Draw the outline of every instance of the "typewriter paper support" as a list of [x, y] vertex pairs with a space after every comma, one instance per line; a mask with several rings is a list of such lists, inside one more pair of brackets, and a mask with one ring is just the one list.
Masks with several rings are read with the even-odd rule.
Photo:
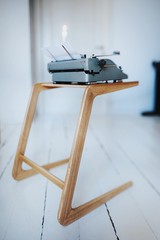
[[[38, 83], [34, 85], [25, 119], [18, 146], [15, 160], [12, 174], [14, 179], [21, 180], [36, 174], [36, 173], [40, 173], [55, 184], [62, 189], [62, 194], [58, 214], [58, 219], [61, 225], [67, 225], [82, 217], [83, 216], [112, 198], [132, 185], [132, 182], [130, 181], [84, 204], [76, 208], [72, 208], [72, 202], [73, 196], [78, 174], [82, 154], [89, 121], [93, 103], [94, 99], [96, 96], [120, 90], [132, 87], [138, 85], [138, 82], [121, 82], [117, 83], [113, 83], [86, 85], [68, 85], [62, 84], [42, 83]], [[38, 96], [41, 91], [46, 90], [57, 88], [61, 88], [62, 87], [76, 87], [85, 88], [84, 93], [82, 101], [81, 106], [79, 117], [75, 134], [72, 148], [70, 158], [48, 164], [46, 165], [40, 166], [29, 159], [25, 155], [25, 151], [29, 135], [30, 130], [34, 115], [36, 107]], [[47, 171], [50, 169], [59, 166], [68, 162], [68, 167], [65, 179], [65, 181], [63, 181], [57, 177]], [[29, 170], [23, 170], [22, 166], [23, 162], [24, 162], [32, 168]]]

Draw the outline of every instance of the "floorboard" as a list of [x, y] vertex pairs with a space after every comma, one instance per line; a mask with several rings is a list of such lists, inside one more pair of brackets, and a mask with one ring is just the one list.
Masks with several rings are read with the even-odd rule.
[[[160, 118], [156, 117], [126, 116], [93, 116], [90, 123], [84, 149], [73, 201], [73, 206], [77, 206], [129, 180], [133, 180], [133, 186], [74, 223], [66, 227], [61, 226], [57, 220], [57, 215], [59, 203], [61, 196], [61, 189], [40, 175], [36, 175], [22, 181], [15, 181], [12, 177], [12, 168], [19, 137], [21, 126], [20, 124], [1, 124], [0, 143], [0, 240], [23, 239], [46, 240], [95, 240], [99, 239], [104, 240], [108, 239], [111, 240], [133, 240], [137, 239], [146, 240], [160, 240], [160, 178], [159, 174], [160, 164]], [[74, 133], [76, 116], [58, 119], [48, 120], [42, 118], [37, 118], [32, 127], [26, 151], [26, 156], [41, 165], [68, 157], [71, 149]], [[58, 177], [64, 179], [68, 164], [51, 170]], [[25, 164], [23, 168], [28, 168]]]

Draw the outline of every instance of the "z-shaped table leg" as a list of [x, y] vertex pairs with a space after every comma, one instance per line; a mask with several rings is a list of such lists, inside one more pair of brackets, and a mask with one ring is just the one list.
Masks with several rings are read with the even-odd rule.
[[[132, 185], [132, 182], [130, 181], [100, 196], [76, 208], [72, 208], [72, 201], [76, 183], [81, 159], [88, 126], [89, 121], [93, 103], [94, 99], [96, 96], [120, 90], [138, 85], [138, 82], [128, 82], [124, 83], [100, 84], [91, 85], [87, 86], [85, 85], [81, 86], [77, 85], [70, 85], [70, 87], [77, 87], [86, 88], [83, 96], [79, 118], [75, 135], [71, 153], [70, 158], [59, 161], [42, 166], [40, 166], [30, 160], [24, 155], [32, 122], [34, 114], [39, 93], [44, 90], [52, 89], [53, 88], [68, 87], [68, 85], [62, 85], [47, 83], [39, 83], [34, 85], [32, 94], [21, 135], [20, 138], [15, 160], [13, 170], [13, 176], [16, 180], [20, 180], [31, 176], [37, 173], [40, 173], [57, 185], [63, 190], [59, 208], [58, 217], [59, 222], [63, 225], [67, 225], [73, 222], [91, 211], [126, 189]], [[69, 162], [65, 181], [63, 181], [47, 171], [52, 168], [63, 164]], [[22, 170], [22, 165], [23, 161], [30, 166], [31, 166], [32, 170]]]
[[107, 201], [126, 189], [132, 185], [132, 182], [130, 181], [104, 194], [80, 206], [76, 208], [72, 208], [72, 201], [75, 187], [78, 173], [82, 154], [85, 139], [89, 121], [92, 106], [95, 96], [99, 95], [99, 93], [104, 90], [99, 88], [99, 91], [93, 91], [98, 89], [95, 89], [89, 88], [85, 90], [85, 91], [82, 103], [79, 119], [73, 145], [69, 162], [68, 169], [66, 177], [63, 191], [62, 195], [59, 209], [58, 218], [59, 222], [63, 225], [67, 225], [78, 219], [91, 211]]

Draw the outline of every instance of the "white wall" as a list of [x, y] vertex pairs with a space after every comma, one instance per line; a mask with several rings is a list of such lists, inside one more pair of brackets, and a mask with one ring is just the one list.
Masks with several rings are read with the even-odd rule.
[[100, 52], [99, 47], [104, 47], [104, 52], [109, 50], [110, 38], [111, 11], [111, 0], [89, 0], [85, 1], [79, 0], [70, 0], [64, 1], [66, 0], [57, 1], [59, 0], [53, 0], [51, 7], [51, 35], [52, 45], [62, 41], [62, 34], [61, 36], [62, 27], [65, 23], [68, 27], [68, 40], [73, 46], [73, 48], [81, 53], [85, 53], [89, 55], [89, 56], [95, 52]]
[[[53, 47], [58, 44], [62, 44], [62, 27], [65, 23], [68, 27], [68, 35], [67, 40], [77, 52], [84, 54], [85, 53], [89, 57], [94, 53], [100, 54], [105, 53], [110, 51], [111, 13], [111, 0], [89, 0], [85, 1], [77, 0], [53, 0], [42, 0], [41, 2], [41, 9], [39, 17], [36, 13], [36, 23], [38, 18], [40, 18], [41, 32], [42, 39], [41, 40], [41, 47], [46, 47], [48, 46]], [[44, 94], [42, 94], [46, 96], [41, 100], [41, 107], [39, 108], [40, 112], [44, 112], [50, 114], [54, 112], [56, 114], [66, 114], [71, 113], [70, 106], [73, 114], [77, 112], [77, 105], [82, 91], [63, 90], [63, 95], [66, 104], [65, 105], [62, 98], [58, 93], [55, 97], [54, 94]], [[47, 71], [47, 62], [50, 61], [41, 51], [42, 61], [41, 67], [42, 74], [38, 77], [43, 81], [52, 81], [52, 77]], [[106, 113], [106, 100], [105, 102], [102, 97], [98, 102], [100, 106], [98, 106], [97, 111], [99, 113]], [[40, 7], [38, 0], [37, 2], [37, 8]], [[38, 45], [37, 54], [40, 49]], [[56, 107], [54, 104], [56, 101]], [[39, 30], [39, 25], [37, 26]]]
[[[159, 43], [160, 35], [160, 27], [159, 29], [160, 16], [159, 12], [160, 6], [160, 0], [133, 0], [135, 1], [129, 0], [90, 0], [86, 1], [74, 0], [62, 1], [54, 0], [55, 1], [48, 0], [43, 2], [43, 16], [44, 20], [43, 31], [44, 35], [43, 42], [44, 46], [53, 46], [62, 40], [61, 33], [62, 25], [67, 23], [69, 30], [68, 39], [76, 50], [82, 53], [88, 53], [88, 55], [99, 52], [98, 46], [102, 46], [106, 52], [110, 52], [113, 50], [120, 50], [122, 56], [113, 57], [113, 59], [118, 65], [122, 66], [123, 70], [129, 75], [129, 81], [139, 80], [141, 86], [134, 88], [122, 91], [98, 99], [96, 105], [96, 113], [121, 114], [138, 114], [145, 110], [151, 110], [153, 107], [153, 101], [155, 72], [152, 66], [152, 60], [160, 60], [160, 47]], [[50, 82], [51, 78], [47, 72], [45, 67], [48, 61], [43, 57], [43, 78]], [[44, 103], [48, 106], [47, 112], [50, 112], [49, 105], [47, 102], [52, 101], [51, 95], [47, 101], [46, 97]], [[69, 99], [71, 103], [71, 96], [76, 103], [76, 97], [72, 92]], [[75, 105], [72, 102], [74, 110]], [[62, 102], [59, 98], [58, 102]]]
[[[153, 109], [153, 100], [155, 77], [155, 71], [152, 65], [152, 61], [160, 61], [160, 29], [159, 25], [160, 21], [160, 1], [158, 0], [115, 0], [113, 1], [112, 24], [112, 29], [111, 40], [113, 48], [121, 50], [121, 59], [117, 59], [125, 70], [129, 75], [130, 80], [137, 80], [140, 82], [140, 86], [134, 91], [126, 91], [125, 96], [119, 92], [114, 100], [113, 105], [113, 112], [121, 111], [134, 112], [140, 112], [144, 110], [149, 110]], [[121, 106], [125, 106], [123, 110]]]
[[30, 61], [30, 45], [29, 22], [29, 9], [28, 0], [8, 0], [4, 1], [0, 0], [0, 120], [3, 122], [13, 122], [22, 121], [31, 86]]
[[[68, 39], [76, 50], [83, 53], [97, 53], [101, 51], [98, 47], [103, 46], [106, 52], [117, 50], [121, 50], [121, 56], [112, 58], [119, 65], [121, 65], [124, 70], [129, 76], [129, 80], [140, 80], [140, 87], [112, 94], [98, 98], [95, 104], [95, 112], [108, 114], [126, 114], [130, 113], [137, 114], [144, 110], [152, 109], [153, 105], [153, 99], [155, 72], [151, 64], [153, 60], [160, 60], [160, 47], [159, 43], [160, 35], [160, 27], [159, 29], [160, 16], [159, 12], [160, 6], [160, 0], [89, 0], [85, 1], [75, 0], [34, 0], [39, 6], [37, 13], [37, 17], [38, 31], [35, 30], [37, 44], [35, 46], [39, 61], [38, 74], [34, 81], [51, 81], [51, 75], [48, 74], [46, 65], [49, 60], [44, 56], [41, 47], [54, 45], [57, 42], [61, 41], [61, 28], [64, 23], [68, 24], [69, 30]], [[29, 9], [28, 0], [10, 0], [0, 1], [0, 83], [0, 117], [1, 121], [22, 121], [31, 86], [30, 53]], [[68, 90], [63, 92], [63, 96], [57, 91], [55, 95], [51, 92], [50, 94], [43, 93], [41, 97], [41, 111], [49, 114], [54, 113], [70, 114], [77, 111], [78, 97], [82, 93]]]

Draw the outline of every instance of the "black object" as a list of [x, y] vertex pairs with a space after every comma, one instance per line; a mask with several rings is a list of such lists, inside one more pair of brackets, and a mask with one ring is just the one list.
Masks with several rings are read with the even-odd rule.
[[153, 116], [155, 115], [160, 116], [160, 62], [153, 62], [152, 64], [156, 71], [156, 75], [155, 90], [154, 108], [154, 110], [150, 112], [143, 112], [142, 115], [145, 116]]

